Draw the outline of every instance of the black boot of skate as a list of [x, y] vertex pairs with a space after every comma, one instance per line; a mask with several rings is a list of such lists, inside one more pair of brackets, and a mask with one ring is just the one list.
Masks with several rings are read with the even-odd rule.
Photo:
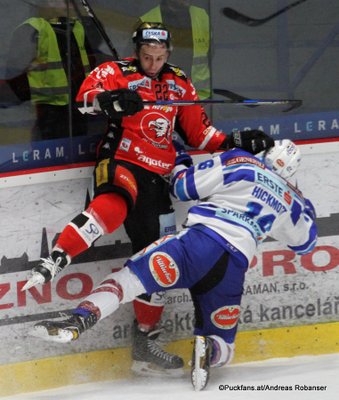
[[209, 379], [210, 373], [210, 363], [212, 356], [213, 345], [212, 339], [204, 336], [196, 336], [194, 342], [191, 370], [191, 380], [195, 391], [200, 391], [204, 389], [207, 385]]
[[53, 279], [55, 275], [62, 271], [66, 266], [70, 264], [70, 257], [64, 252], [55, 249], [47, 259], [42, 258], [40, 262], [37, 266], [32, 269], [33, 272], [38, 272], [44, 276], [46, 282], [47, 282]]
[[59, 273], [66, 267], [70, 264], [71, 260], [69, 256], [64, 252], [58, 250], [54, 250], [49, 257], [45, 258], [41, 258], [39, 264], [34, 267], [31, 271], [31, 275], [25, 285], [24, 285], [22, 290], [26, 290], [39, 284], [43, 284], [48, 282], [54, 279], [55, 275]]
[[64, 320], [58, 321], [42, 321], [34, 325], [30, 335], [43, 339], [47, 341], [52, 341], [62, 343], [71, 342], [69, 341], [77, 340], [82, 333], [86, 330], [90, 328], [95, 325], [98, 320], [97, 316], [95, 313], [86, 310], [80, 313], [75, 313], [69, 318]]
[[175, 377], [179, 377], [184, 374], [183, 367], [184, 363], [182, 358], [176, 355], [168, 353], [162, 349], [156, 341], [162, 330], [156, 330], [149, 332], [144, 332], [139, 329], [136, 321], [134, 321], [132, 335], [132, 360], [133, 358], [132, 370], [136, 375], [143, 376], [160, 377], [158, 376]]

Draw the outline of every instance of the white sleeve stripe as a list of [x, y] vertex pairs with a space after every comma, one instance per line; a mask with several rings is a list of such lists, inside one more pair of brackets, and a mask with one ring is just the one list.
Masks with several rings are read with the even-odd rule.
[[203, 150], [214, 135], [216, 131], [216, 128], [212, 127], [210, 127], [210, 129], [208, 133], [206, 135], [204, 140], [198, 148], [199, 150]]

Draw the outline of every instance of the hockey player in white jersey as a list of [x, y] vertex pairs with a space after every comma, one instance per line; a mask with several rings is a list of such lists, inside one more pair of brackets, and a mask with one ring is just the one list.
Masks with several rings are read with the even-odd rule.
[[275, 141], [275, 146], [260, 158], [238, 149], [228, 151], [193, 166], [187, 167], [188, 156], [184, 153], [177, 158], [178, 165], [173, 169], [171, 188], [173, 196], [182, 201], [199, 200], [189, 211], [184, 228], [179, 234], [163, 237], [129, 259], [122, 270], [110, 274], [77, 307], [70, 318], [60, 321], [43, 321], [36, 324], [31, 332], [34, 336], [58, 342], [67, 342], [78, 339], [79, 335], [119, 308], [119, 304], [131, 301], [140, 294], [188, 287], [192, 296], [195, 312], [194, 344], [191, 373], [193, 386], [197, 390], [202, 390], [208, 382], [210, 367], [217, 367], [230, 363], [234, 353], [234, 342], [237, 330], [245, 274], [251, 261], [255, 255], [259, 244], [268, 236], [281, 241], [297, 254], [307, 254], [314, 248], [317, 238], [314, 209], [311, 202], [286, 180], [296, 172], [301, 160], [299, 148], [289, 140]]

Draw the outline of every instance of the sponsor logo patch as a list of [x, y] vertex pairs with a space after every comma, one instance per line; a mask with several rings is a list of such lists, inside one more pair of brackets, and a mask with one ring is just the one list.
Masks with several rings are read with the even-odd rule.
[[129, 194], [131, 195], [134, 202], [136, 201], [137, 193], [138, 193], [137, 186], [135, 179], [132, 173], [128, 170], [118, 165], [116, 168], [116, 170], [113, 183], [117, 186], [123, 188], [128, 191]]
[[178, 280], [180, 275], [178, 267], [174, 260], [166, 253], [162, 252], [156, 252], [150, 257], [149, 264], [150, 270], [154, 278], [159, 285], [163, 287], [169, 287], [174, 285]]
[[186, 77], [185, 73], [184, 72], [184, 71], [179, 68], [174, 66], [170, 66], [171, 69], [177, 76], [182, 77]]
[[237, 156], [223, 162], [226, 166], [230, 166], [238, 164], [252, 164], [257, 166], [263, 169], [265, 168], [265, 165], [257, 159], [251, 157], [245, 156]]
[[151, 166], [159, 167], [167, 170], [171, 170], [170, 169], [172, 165], [173, 164], [167, 163], [162, 162], [164, 161], [153, 159], [142, 154], [140, 155], [139, 155], [137, 159], [140, 161], [145, 163]]
[[141, 79], [129, 82], [128, 85], [128, 89], [135, 91], [136, 90], [140, 87], [146, 88], [149, 89], [151, 88], [151, 79], [146, 77]]
[[224, 306], [218, 309], [211, 314], [211, 320], [213, 324], [217, 327], [221, 329], [225, 329], [225, 330], [234, 328], [236, 325], [238, 321], [240, 314], [240, 306], [238, 305], [231, 305], [227, 306]]
[[108, 182], [108, 169], [109, 159], [104, 159], [103, 161], [102, 159], [96, 168], [95, 171], [96, 178], [96, 182], [97, 186], [99, 186]]
[[290, 205], [292, 201], [292, 197], [290, 193], [291, 192], [286, 192], [288, 191], [284, 192], [284, 200]]
[[156, 39], [161, 40], [168, 40], [168, 32], [164, 30], [160, 29], [146, 29], [142, 31], [142, 35], [143, 39], [156, 40]]
[[284, 167], [285, 164], [283, 160], [282, 159], [278, 159], [276, 160], [277, 164], [281, 167]]
[[121, 141], [120, 146], [119, 144], [119, 149], [123, 151], [128, 152], [130, 148], [131, 144], [131, 140], [127, 139], [128, 138], [123, 138]]
[[114, 75], [115, 73], [114, 69], [110, 66], [108, 64], [105, 68], [101, 68], [99, 67], [94, 70], [94, 72], [96, 75], [96, 79], [100, 80], [101, 79], [105, 78], [109, 75]]

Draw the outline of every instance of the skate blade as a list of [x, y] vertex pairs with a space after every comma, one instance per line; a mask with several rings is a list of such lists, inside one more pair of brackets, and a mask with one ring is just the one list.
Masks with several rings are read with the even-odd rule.
[[195, 368], [192, 372], [192, 377], [191, 375], [192, 381], [192, 383], [195, 391], [201, 391], [206, 387], [207, 383], [209, 377], [207, 371], [201, 368]]
[[167, 369], [162, 368], [152, 363], [140, 361], [133, 361], [131, 368], [131, 370], [136, 376], [145, 377], [164, 378], [162, 377], [171, 378], [179, 378], [184, 376], [184, 372], [183, 368]]
[[205, 337], [201, 336], [196, 336], [194, 344], [195, 348], [195, 353], [194, 366], [191, 371], [191, 378], [193, 387], [195, 391], [199, 391], [203, 390], [206, 386], [209, 378], [209, 371], [207, 371], [203, 368], [201, 368], [204, 363], [206, 355], [206, 341]]
[[73, 334], [71, 331], [59, 328], [56, 329], [52, 331], [47, 329], [46, 327], [37, 325], [32, 328], [28, 333], [31, 336], [36, 337], [42, 339], [46, 341], [51, 341], [59, 343], [66, 343], [71, 342], [74, 338]]
[[39, 284], [41, 284], [45, 283], [45, 279], [41, 273], [35, 272], [28, 280], [24, 286], [22, 287], [21, 291], [24, 291], [29, 289]]

